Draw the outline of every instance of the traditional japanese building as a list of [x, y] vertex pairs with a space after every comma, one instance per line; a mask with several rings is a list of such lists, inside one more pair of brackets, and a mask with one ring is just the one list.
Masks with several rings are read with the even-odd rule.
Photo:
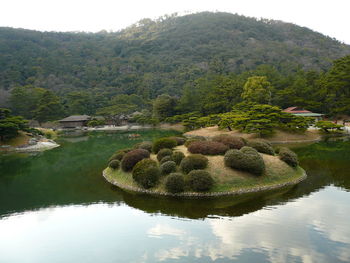
[[91, 117], [87, 115], [73, 115], [68, 117], [67, 117], [59, 121], [62, 128], [74, 128], [87, 126], [87, 122], [92, 119], [91, 118]]
[[315, 118], [317, 122], [318, 121], [323, 119], [322, 118], [324, 114], [316, 113], [312, 112], [296, 106], [292, 106], [294, 107], [289, 107], [283, 110], [283, 112], [286, 112], [292, 114], [296, 116], [311, 117]]

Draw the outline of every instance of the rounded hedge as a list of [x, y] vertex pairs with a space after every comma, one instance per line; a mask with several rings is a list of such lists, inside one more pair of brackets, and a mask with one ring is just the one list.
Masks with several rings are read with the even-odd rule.
[[180, 164], [183, 158], [185, 158], [185, 156], [183, 152], [176, 151], [174, 152], [173, 153], [172, 157], [171, 157], [174, 162], [178, 165]]
[[169, 161], [162, 163], [160, 166], [160, 170], [162, 175], [166, 175], [176, 171], [176, 163], [173, 161]]
[[224, 157], [224, 162], [226, 166], [236, 169], [248, 172], [258, 176], [262, 175], [265, 169], [265, 164], [263, 159], [255, 149], [250, 147], [245, 146], [240, 149], [241, 150], [234, 149], [227, 151]]
[[188, 151], [194, 154], [214, 155], [222, 155], [229, 149], [228, 146], [225, 145], [219, 142], [209, 141], [193, 141], [188, 147]]
[[227, 146], [231, 149], [241, 149], [245, 144], [244, 140], [240, 137], [233, 136], [226, 134], [223, 134], [212, 137], [214, 138], [211, 139], [216, 142], [219, 142]]
[[187, 139], [185, 143], [184, 142], [185, 147], [188, 147], [192, 142], [199, 141], [205, 141], [207, 140], [203, 137], [192, 137], [188, 139]]
[[110, 157], [109, 161], [116, 160], [117, 160], [121, 161], [125, 154], [131, 151], [133, 149], [126, 148], [124, 149], [118, 150]]
[[111, 169], [116, 170], [114, 169], [119, 169], [120, 167], [120, 161], [115, 159], [113, 160], [111, 160], [108, 165]]
[[177, 143], [177, 145], [182, 145], [186, 142], [186, 138], [182, 137], [172, 136], [173, 137], [169, 137], [167, 138], [175, 140]]
[[177, 146], [177, 144], [176, 140], [168, 138], [160, 138], [153, 143], [153, 147], [152, 148], [153, 152], [157, 154], [160, 150], [165, 148], [170, 149], [171, 149]]
[[205, 169], [208, 165], [208, 159], [204, 156], [200, 154], [192, 154], [182, 159], [181, 164], [180, 162], [180, 167], [183, 172], [187, 174], [188, 173], [193, 170], [201, 169]]
[[296, 154], [291, 150], [288, 148], [284, 147], [280, 147], [279, 150], [279, 158], [290, 166], [293, 167], [297, 167], [298, 165], [298, 158]]
[[159, 163], [162, 164], [165, 162], [169, 161], [173, 161], [172, 157], [170, 156], [166, 156], [164, 157], [163, 157]]
[[192, 190], [193, 189], [195, 191], [207, 191], [211, 189], [214, 184], [214, 181], [209, 172], [202, 170], [193, 170], [188, 174], [189, 176], [189, 184]]
[[270, 143], [269, 143], [265, 141], [248, 141], [247, 146], [251, 147], [255, 149], [259, 152], [271, 155], [274, 155], [275, 153], [274, 149], [273, 148]]
[[148, 158], [150, 157], [150, 153], [146, 150], [142, 149], [135, 149], [125, 154], [121, 162], [121, 166], [124, 171], [131, 171], [136, 164], [143, 159]]
[[171, 173], [166, 179], [165, 183], [165, 187], [168, 192], [172, 193], [176, 193], [183, 192], [185, 188], [185, 183], [184, 176], [180, 173]]
[[141, 186], [146, 189], [150, 188], [154, 186], [158, 183], [160, 175], [160, 169], [159, 169], [156, 161], [149, 159], [143, 159], [135, 165], [132, 171], [132, 176], [135, 181]]
[[160, 161], [166, 156], [172, 156], [173, 152], [171, 149], [164, 148], [166, 149], [162, 149], [158, 152], [157, 156], [157, 160]]
[[137, 149], [142, 149], [146, 150], [150, 152], [152, 152], [152, 146], [153, 146], [152, 142], [149, 141], [146, 141], [136, 144], [134, 148]]

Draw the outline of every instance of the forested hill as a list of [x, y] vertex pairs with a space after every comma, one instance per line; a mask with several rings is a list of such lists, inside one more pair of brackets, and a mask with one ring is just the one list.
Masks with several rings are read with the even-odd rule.
[[180, 95], [183, 87], [189, 82], [210, 72], [224, 74], [232, 72], [239, 73], [263, 64], [270, 64], [283, 74], [294, 71], [298, 66], [306, 70], [327, 70], [333, 60], [350, 54], [350, 47], [335, 40], [306, 28], [278, 21], [262, 20], [226, 13], [213, 13], [205, 12], [180, 17], [169, 16], [156, 21], [145, 19], [117, 33], [66, 33], [44, 32], [7, 28], [0, 28], [0, 90], [3, 94], [13, 86], [32, 84], [38, 87], [49, 89], [62, 96], [68, 92], [82, 90], [104, 92], [107, 97], [120, 93], [137, 94], [145, 98], [153, 98], [162, 93]]

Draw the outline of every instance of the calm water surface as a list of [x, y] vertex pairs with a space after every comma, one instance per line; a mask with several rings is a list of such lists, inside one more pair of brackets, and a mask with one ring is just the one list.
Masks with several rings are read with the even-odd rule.
[[[61, 140], [62, 147], [36, 155], [25, 155], [17, 154], [0, 156], [0, 262], [10, 262], [138, 262], [350, 262], [350, 141], [324, 142], [297, 148], [302, 164], [309, 176], [307, 180], [294, 187], [262, 194], [217, 199], [189, 200], [143, 196], [125, 193], [106, 183], [101, 176], [101, 171], [106, 165], [106, 160], [116, 149], [128, 147], [138, 141], [128, 140], [127, 133], [110, 134], [99, 133]], [[155, 131], [142, 131], [141, 136], [146, 140], [169, 135], [175, 132]]]

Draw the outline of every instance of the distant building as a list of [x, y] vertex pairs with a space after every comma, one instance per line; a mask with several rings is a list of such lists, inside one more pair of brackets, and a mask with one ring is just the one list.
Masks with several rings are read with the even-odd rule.
[[296, 106], [292, 107], [289, 107], [283, 110], [283, 112], [289, 113], [295, 115], [295, 116], [312, 117], [316, 119], [316, 121], [322, 120], [322, 118], [324, 114], [316, 113], [312, 112]]
[[91, 118], [91, 117], [87, 115], [73, 115], [68, 117], [67, 117], [59, 121], [62, 128], [74, 128], [87, 126], [87, 122], [92, 119]]

